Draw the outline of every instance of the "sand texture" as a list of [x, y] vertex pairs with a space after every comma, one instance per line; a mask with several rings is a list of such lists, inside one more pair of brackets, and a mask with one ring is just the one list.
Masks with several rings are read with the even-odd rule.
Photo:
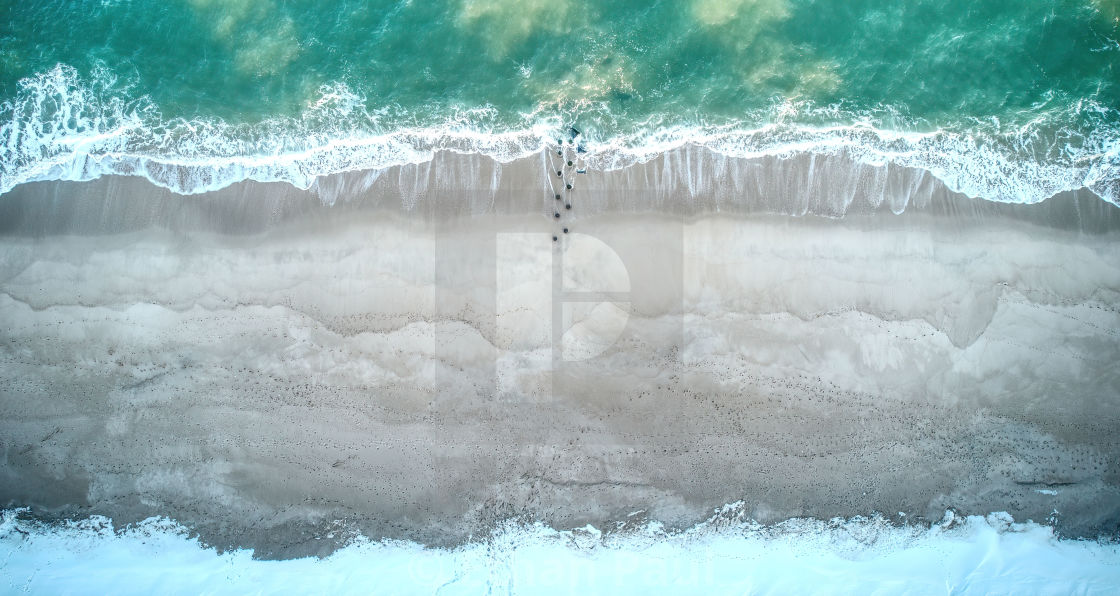
[[431, 163], [323, 178], [310, 190], [248, 182], [206, 195], [178, 196], [134, 177], [28, 184], [0, 197], [0, 504], [32, 507], [40, 516], [102, 514], [122, 523], [155, 515], [172, 516], [218, 546], [249, 546], [266, 558], [330, 552], [338, 527], [433, 544], [457, 544], [515, 516], [567, 528], [658, 519], [673, 527], [695, 523], [723, 504], [741, 500], [760, 522], [873, 513], [939, 520], [947, 507], [969, 515], [1005, 510], [1022, 520], [1053, 521], [1065, 535], [1098, 536], [1120, 528], [1120, 210], [1088, 194], [1066, 194], [1033, 206], [992, 204], [953, 193], [925, 173], [802, 156], [731, 161], [685, 149], [629, 170], [587, 174], [557, 203], [547, 154], [505, 165], [474, 156], [443, 154]]

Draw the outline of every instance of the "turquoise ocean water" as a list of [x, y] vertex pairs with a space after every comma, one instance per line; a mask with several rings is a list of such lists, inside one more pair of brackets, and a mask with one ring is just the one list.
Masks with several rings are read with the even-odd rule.
[[591, 166], [613, 169], [690, 141], [735, 156], [842, 151], [861, 161], [922, 167], [971, 197], [1010, 202], [1037, 202], [1064, 190], [1088, 187], [1105, 199], [1120, 204], [1120, 1], [1107, 0], [710, 0], [580, 2], [576, 0], [0, 0], [0, 193], [28, 180], [92, 178], [107, 173], [140, 174], [179, 192], [199, 192], [246, 179], [287, 181], [306, 188], [319, 174], [427, 160], [434, 150], [478, 151], [504, 160], [538, 151], [573, 124], [585, 132]]

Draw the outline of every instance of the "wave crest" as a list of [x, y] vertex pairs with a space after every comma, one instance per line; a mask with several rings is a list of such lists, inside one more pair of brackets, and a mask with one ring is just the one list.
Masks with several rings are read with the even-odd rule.
[[[461, 110], [444, 116], [437, 124], [423, 123], [392, 108], [370, 111], [361, 97], [342, 84], [324, 86], [298, 117], [271, 118], [255, 123], [230, 124], [222, 120], [166, 120], [148, 97], [128, 98], [130, 89], [103, 67], [84, 79], [71, 67], [61, 66], [22, 81], [17, 96], [0, 105], [0, 194], [26, 182], [48, 180], [89, 180], [110, 174], [140, 176], [179, 194], [195, 194], [217, 190], [241, 181], [284, 182], [308, 190], [320, 176], [428, 162], [437, 152], [478, 153], [505, 163], [549, 148], [562, 123], [561, 116], [523, 115], [518, 126], [501, 125], [501, 115], [488, 108]], [[976, 198], [1009, 203], [1036, 203], [1062, 192], [1088, 188], [1105, 200], [1120, 206], [1120, 135], [1116, 111], [1086, 100], [1054, 109], [1020, 127], [978, 120], [953, 128], [920, 133], [904, 123], [892, 131], [874, 125], [883, 118], [785, 102], [736, 124], [685, 126], [640, 126], [587, 144], [586, 166], [599, 170], [617, 170], [648, 161], [665, 152], [693, 144], [733, 158], [782, 157], [804, 154], [844, 155], [868, 166], [896, 165], [928, 171], [951, 190]], [[805, 124], [823, 120], [846, 123], [834, 126]]]

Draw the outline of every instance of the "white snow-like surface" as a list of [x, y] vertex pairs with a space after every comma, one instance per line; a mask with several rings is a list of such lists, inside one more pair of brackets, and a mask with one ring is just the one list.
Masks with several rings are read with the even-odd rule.
[[486, 540], [450, 550], [430, 549], [411, 542], [375, 542], [360, 538], [326, 558], [277, 561], [254, 560], [250, 550], [219, 553], [190, 538], [184, 528], [169, 520], [154, 519], [123, 529], [114, 529], [109, 519], [95, 517], [63, 526], [49, 526], [18, 519], [18, 510], [6, 511], [0, 529], [0, 589], [5, 593], [59, 594], [334, 593], [455, 594], [502, 593], [525, 594], [775, 593], [1036, 594], [1107, 594], [1120, 590], [1120, 545], [1056, 539], [1050, 528], [1032, 523], [1014, 523], [1005, 513], [963, 518], [950, 515], [934, 526], [895, 525], [882, 518], [823, 521], [794, 519], [772, 527], [717, 518], [684, 533], [668, 534], [655, 523], [635, 531], [612, 533], [589, 527], [568, 531], [511, 524]]

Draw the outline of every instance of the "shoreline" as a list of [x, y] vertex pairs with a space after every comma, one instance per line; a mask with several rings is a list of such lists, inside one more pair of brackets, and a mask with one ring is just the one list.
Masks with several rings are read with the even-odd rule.
[[[188, 530], [170, 519], [151, 519], [121, 528], [104, 518], [84, 520], [61, 527], [41, 524], [4, 510], [0, 530], [0, 548], [10, 549], [4, 565], [13, 586], [78, 592], [104, 577], [107, 583], [127, 572], [136, 591], [152, 592], [168, 586], [200, 592], [217, 575], [229, 589], [281, 591], [345, 577], [347, 585], [393, 585], [405, 591], [429, 591], [442, 588], [516, 590], [589, 590], [603, 585], [606, 576], [639, 592], [667, 584], [712, 590], [741, 590], [748, 575], [751, 587], [810, 590], [843, 574], [845, 592], [895, 582], [899, 565], [908, 564], [920, 571], [905, 580], [909, 589], [936, 592], [948, 585], [985, 590], [1062, 591], [1072, 584], [1105, 591], [1117, 580], [1114, 560], [1120, 551], [1116, 541], [1077, 541], [1056, 539], [1050, 527], [1016, 522], [1004, 514], [964, 517], [949, 513], [931, 525], [899, 524], [879, 516], [824, 520], [793, 519], [774, 526], [761, 526], [742, 519], [736, 503], [718, 509], [704, 522], [682, 533], [667, 532], [654, 522], [619, 530], [588, 527], [560, 530], [537, 525], [506, 524], [493, 533], [450, 550], [425, 547], [414, 542], [372, 541], [358, 534], [347, 545], [323, 557], [279, 561], [259, 560], [251, 550], [218, 551], [199, 542]], [[319, 537], [329, 539], [349, 530], [336, 525]], [[63, 567], [84, 571], [57, 575], [50, 570]]]
[[[544, 151], [505, 164], [480, 154], [437, 153], [431, 161], [376, 170], [364, 170], [318, 177], [307, 191], [283, 182], [242, 181], [216, 191], [184, 196], [136, 176], [109, 175], [82, 182], [58, 181], [24, 183], [0, 196], [0, 234], [111, 233], [151, 226], [223, 233], [258, 231], [303, 218], [330, 218], [333, 210], [385, 210], [425, 221], [492, 215], [550, 215], [558, 206], [553, 197], [559, 194], [576, 209], [563, 215], [577, 218], [612, 213], [663, 213], [683, 217], [722, 213], [752, 216], [814, 216], [828, 219], [923, 214], [952, 218], [962, 225], [980, 224], [996, 217], [1095, 234], [1120, 230], [1120, 209], [1087, 189], [1061, 192], [1038, 203], [1005, 203], [973, 198], [955, 192], [927, 171], [891, 165], [869, 166], [844, 155], [799, 154], [789, 157], [731, 158], [700, 148], [686, 147], [620, 170], [554, 177], [555, 159]], [[566, 181], [576, 186], [569, 192], [562, 187]]]

